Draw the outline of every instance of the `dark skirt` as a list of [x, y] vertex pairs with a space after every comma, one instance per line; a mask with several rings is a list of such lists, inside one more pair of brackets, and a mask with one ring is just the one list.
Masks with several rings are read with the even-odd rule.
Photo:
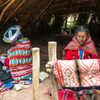
[[0, 61], [0, 81], [4, 83], [7, 83], [13, 81], [13, 79], [10, 73], [11, 72], [5, 72], [7, 71], [3, 70], [3, 65]]

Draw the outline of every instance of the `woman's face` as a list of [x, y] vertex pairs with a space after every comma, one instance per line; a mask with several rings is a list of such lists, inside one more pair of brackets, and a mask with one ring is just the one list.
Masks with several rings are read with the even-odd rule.
[[81, 45], [83, 45], [86, 41], [88, 37], [89, 36], [85, 33], [87, 32], [78, 32], [76, 35], [77, 42]]

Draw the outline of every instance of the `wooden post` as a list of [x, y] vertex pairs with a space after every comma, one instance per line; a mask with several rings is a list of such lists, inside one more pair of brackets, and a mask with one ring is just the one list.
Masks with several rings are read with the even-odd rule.
[[[54, 61], [57, 57], [56, 58], [57, 54], [57, 42], [50, 41], [49, 43], [48, 41], [48, 51], [49, 57], [49, 61]], [[52, 100], [58, 100], [58, 85], [55, 80], [54, 77], [53, 71], [51, 72], [50, 73], [51, 86], [52, 90]]]
[[40, 64], [40, 49], [38, 48], [32, 48], [33, 64], [33, 81], [32, 86], [33, 84], [33, 100], [39, 100], [39, 78]]

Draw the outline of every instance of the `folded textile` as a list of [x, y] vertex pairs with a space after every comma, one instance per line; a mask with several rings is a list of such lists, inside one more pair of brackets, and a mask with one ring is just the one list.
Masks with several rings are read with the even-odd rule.
[[59, 100], [76, 100], [75, 97], [74, 93], [75, 94], [73, 91], [65, 89], [63, 89], [58, 91]]
[[6, 88], [4, 84], [2, 84], [4, 83], [0, 81], [0, 92], [2, 92], [10, 89]]

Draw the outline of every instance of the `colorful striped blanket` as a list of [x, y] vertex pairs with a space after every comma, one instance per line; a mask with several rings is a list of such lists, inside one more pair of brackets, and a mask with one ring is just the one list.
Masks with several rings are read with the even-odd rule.
[[86, 59], [84, 60], [58, 60], [56, 61], [56, 65], [54, 67], [54, 73], [56, 81], [59, 82], [62, 87], [67, 87], [65, 88], [70, 89], [76, 91], [80, 91], [82, 89], [92, 89], [93, 85], [95, 89], [99, 89], [100, 87], [99, 88], [100, 84], [100, 59]]

